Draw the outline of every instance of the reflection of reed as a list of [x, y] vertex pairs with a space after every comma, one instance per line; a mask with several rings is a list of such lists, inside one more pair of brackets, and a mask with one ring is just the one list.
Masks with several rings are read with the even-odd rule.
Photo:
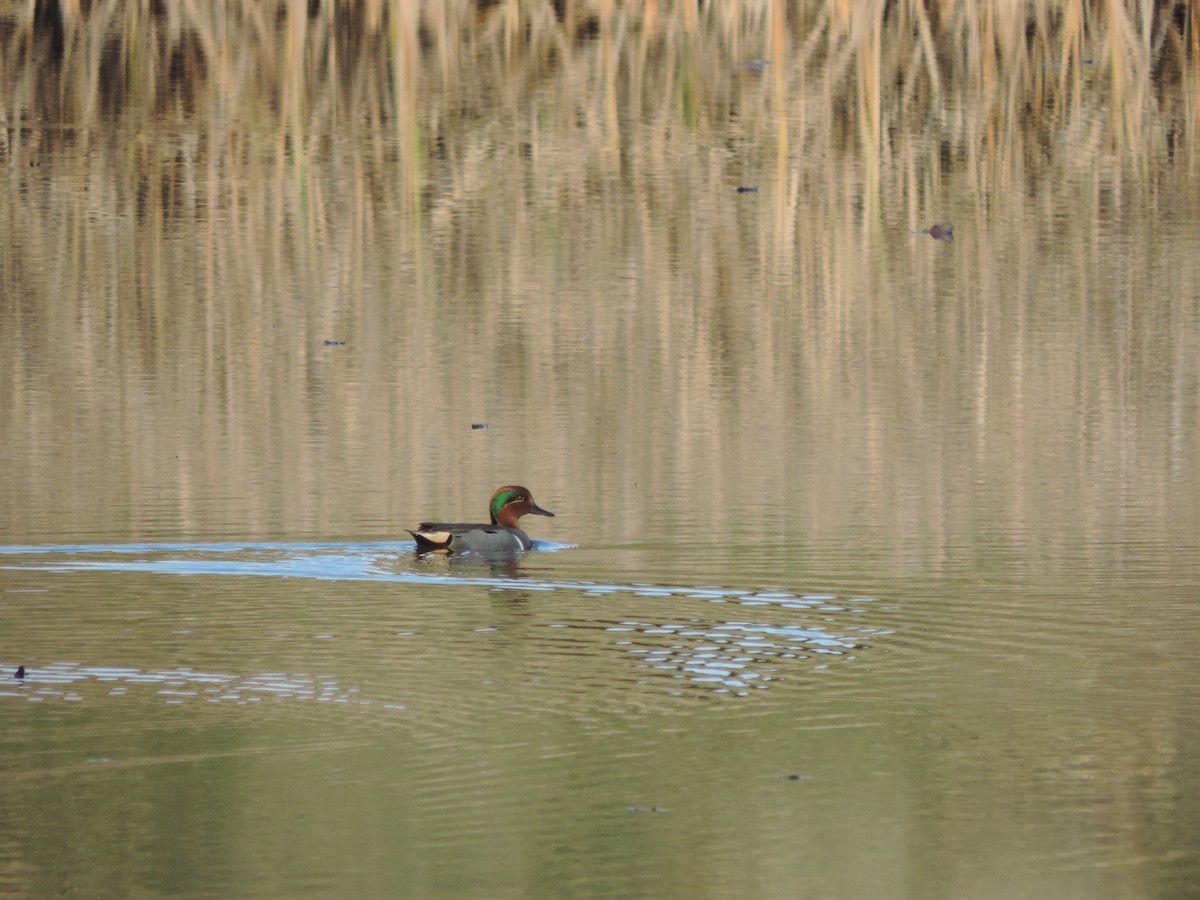
[[[250, 531], [391, 528], [436, 493], [439, 507], [473, 509], [498, 482], [555, 480], [612, 505], [597, 515], [634, 535], [645, 532], [640, 489], [606, 482], [619, 470], [665, 486], [703, 485], [696, 516], [719, 519], [731, 492], [767, 501], [793, 483], [808, 522], [837, 519], [837, 484], [870, 472], [872, 515], [903, 518], [945, 501], [944, 485], [990, 467], [1094, 459], [1122, 445], [1134, 420], [1085, 419], [1078, 409], [1128, 408], [1187, 448], [1195, 438], [1177, 412], [1196, 350], [1173, 325], [1190, 316], [1195, 273], [1172, 265], [1150, 208], [1194, 221], [1195, 35], [1185, 4], [872, 2], [697, 4], [548, 3], [166, 4], [109, 3], [20, 3], [1, 13], [0, 116], [6, 121], [2, 327], [21, 337], [0, 369], [0, 407], [20, 439], [3, 451], [13, 486], [0, 505], [10, 524], [48, 495], [67, 509], [131, 509], [173, 497], [162, 527], [204, 528], [236, 502]], [[1042, 356], [1047, 295], [1079, 298], [1075, 355]], [[978, 450], [912, 448], [913, 422], [974, 416]], [[515, 438], [498, 457], [493, 444], [466, 444], [445, 397], [469, 419], [506, 411]], [[908, 229], [950, 215], [960, 229], [954, 255], [910, 254]], [[1162, 304], [1114, 308], [1110, 286], [1157, 283]], [[461, 485], [430, 487], [431, 447], [449, 447], [445, 468], [475, 473]], [[1045, 445], [1038, 429], [1062, 415], [1079, 416], [1076, 444]], [[795, 461], [797, 429], [824, 433], [828, 455]], [[1114, 253], [1099, 222], [1123, 221], [1138, 252]], [[1150, 463], [1146, 487], [1162, 492], [1162, 464]], [[323, 347], [321, 339], [350, 337], [353, 353]], [[90, 449], [112, 447], [121, 476]], [[1160, 385], [1155, 359], [1176, 360]], [[761, 195], [733, 195], [741, 183], [761, 185]], [[536, 458], [541, 476], [512, 469]], [[977, 435], [1008, 434], [1002, 449]], [[1014, 511], [1039, 500], [1010, 497]], [[81, 440], [64, 445], [64, 422]]]

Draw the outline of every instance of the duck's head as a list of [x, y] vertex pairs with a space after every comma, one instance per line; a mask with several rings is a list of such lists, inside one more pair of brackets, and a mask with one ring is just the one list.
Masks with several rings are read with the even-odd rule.
[[533, 514], [554, 517], [553, 513], [537, 506], [527, 488], [509, 485], [498, 489], [491, 498], [490, 511], [492, 524], [517, 529], [519, 520], [525, 514]]

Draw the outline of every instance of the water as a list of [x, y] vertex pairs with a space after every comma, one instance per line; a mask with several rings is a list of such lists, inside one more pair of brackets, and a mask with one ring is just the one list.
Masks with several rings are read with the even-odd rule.
[[[573, 548], [544, 544], [510, 567], [414, 560], [409, 544], [245, 544], [10, 547], [4, 555], [6, 643], [22, 647], [27, 676], [5, 686], [7, 834], [38, 836], [22, 853], [35, 893], [65, 867], [85, 873], [131, 855], [147, 867], [117, 884], [81, 881], [82, 893], [159, 892], [176, 883], [189, 894], [538, 894], [673, 893], [692, 878], [696, 841], [706, 847], [710, 879], [694, 889], [715, 896], [757, 884], [766, 892], [897, 893], [900, 876], [917, 893], [938, 893], [947, 883], [1115, 895], [1141, 890], [1111, 876], [1186, 862], [1191, 840], [1173, 786], [1195, 777], [1189, 761], [1156, 749], [1194, 704], [1185, 636], [1163, 622], [1188, 611], [1148, 580], [1131, 599], [1120, 585], [1066, 588], [1047, 576], [1033, 595], [1024, 578], [893, 582], [886, 596], [571, 579]], [[1114, 804], [1122, 799], [1166, 814], [1148, 837], [1127, 834]]]
[[[1188, 45], [1174, 17], [1108, 4], [1078, 33], [1071, 8], [961, 5], [930, 19], [922, 6], [749, 5], [738, 14], [660, 3], [655, 12], [453, 4], [293, 11], [265, 21], [236, 10], [127, 11], [128, 19], [46, 3], [1, 10], [0, 335], [0, 896], [1192, 897], [1200, 880], [1195, 633], [1200, 523], [1200, 286], [1191, 73], [1171, 48]], [[425, 520], [482, 517], [493, 489], [523, 483], [555, 517], [526, 519], [535, 550], [515, 559], [417, 559], [405, 529]], [[953, 243], [912, 233], [950, 219]]]

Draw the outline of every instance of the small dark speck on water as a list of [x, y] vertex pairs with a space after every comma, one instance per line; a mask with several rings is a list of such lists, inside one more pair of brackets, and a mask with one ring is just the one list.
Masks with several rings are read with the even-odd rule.
[[948, 222], [941, 222], [933, 225], [927, 229], [911, 232], [917, 234], [926, 234], [937, 240], [948, 242], [954, 241], [954, 232], [953, 225]]
[[26, 675], [26, 671], [24, 666], [20, 665], [14, 674], [14, 678], [19, 679], [24, 679]]
[[795, 781], [808, 780], [809, 776], [794, 773], [782, 776], [784, 780]]
[[470, 427], [473, 430], [489, 429], [491, 424], [485, 423], [472, 423]]
[[346, 346], [346, 341], [329, 340], [328, 339], [323, 341], [324, 346]]
[[758, 186], [740, 186], [736, 188], [736, 192], [741, 193], [758, 193], [760, 189]]
[[669, 812], [669, 809], [655, 806], [636, 805], [629, 806], [629, 811], [634, 812], [665, 813]]

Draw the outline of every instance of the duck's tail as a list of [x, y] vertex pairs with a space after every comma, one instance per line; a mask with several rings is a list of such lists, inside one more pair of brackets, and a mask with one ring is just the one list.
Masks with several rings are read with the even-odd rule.
[[446, 532], [427, 532], [408, 530], [415, 540], [417, 555], [429, 552], [445, 552], [450, 550], [451, 535]]

